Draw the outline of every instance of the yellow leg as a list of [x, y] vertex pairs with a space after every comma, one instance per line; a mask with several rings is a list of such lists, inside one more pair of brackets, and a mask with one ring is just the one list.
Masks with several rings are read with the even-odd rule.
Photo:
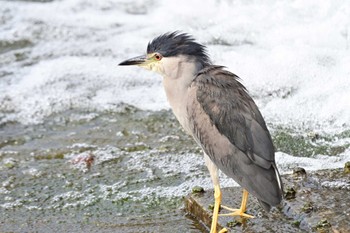
[[221, 207], [227, 210], [232, 211], [232, 213], [225, 214], [221, 214], [218, 216], [239, 216], [249, 218], [254, 218], [254, 216], [246, 214], [245, 214], [248, 198], [249, 193], [244, 188], [243, 191], [241, 206], [239, 209], [234, 209], [221, 205]]
[[[212, 220], [211, 229], [210, 233], [217, 233], [216, 229], [217, 225], [220, 205], [222, 197], [221, 190], [219, 185], [215, 185], [214, 188], [214, 198], [215, 200], [213, 213]], [[224, 228], [218, 233], [222, 233], [227, 232], [226, 228]]]

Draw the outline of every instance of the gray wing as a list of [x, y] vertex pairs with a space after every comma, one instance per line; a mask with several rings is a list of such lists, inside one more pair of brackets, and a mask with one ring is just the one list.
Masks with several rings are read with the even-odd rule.
[[190, 99], [187, 109], [190, 119], [190, 123], [194, 137], [214, 163], [227, 175], [233, 179], [264, 203], [270, 205], [277, 205], [281, 200], [281, 184], [279, 175], [275, 165], [274, 153], [274, 149], [270, 135], [263, 118], [255, 103], [247, 93], [242, 84], [238, 81], [238, 77], [219, 66], [212, 66], [202, 70], [193, 81], [190, 90]]

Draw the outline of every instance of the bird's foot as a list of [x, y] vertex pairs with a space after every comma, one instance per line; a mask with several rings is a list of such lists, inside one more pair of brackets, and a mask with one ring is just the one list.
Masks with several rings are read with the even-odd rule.
[[222, 208], [233, 212], [225, 214], [219, 214], [219, 216], [238, 216], [248, 218], [254, 218], [254, 216], [244, 213], [246, 212], [242, 209], [236, 209], [230, 208], [226, 206], [221, 205], [221, 209]]

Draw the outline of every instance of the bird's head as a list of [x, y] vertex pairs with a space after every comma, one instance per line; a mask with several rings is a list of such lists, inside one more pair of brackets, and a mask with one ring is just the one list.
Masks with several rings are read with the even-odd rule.
[[147, 51], [146, 55], [139, 56], [123, 61], [118, 65], [137, 65], [144, 68], [157, 72], [164, 75], [179, 67], [180, 63], [190, 63], [195, 65], [198, 70], [211, 63], [206, 51], [206, 47], [198, 43], [188, 34], [182, 33], [176, 31], [176, 32], [167, 33], [159, 36], [154, 39], [148, 44]]

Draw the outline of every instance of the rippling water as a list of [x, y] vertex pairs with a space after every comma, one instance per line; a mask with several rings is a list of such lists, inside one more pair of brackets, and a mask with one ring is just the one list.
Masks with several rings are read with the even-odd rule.
[[[271, 130], [277, 151], [276, 158], [282, 173], [289, 173], [293, 167], [301, 166], [311, 170], [340, 167], [350, 159], [350, 49], [350, 4], [331, 1], [270, 1], [263, 3], [252, 1], [160, 1], [64, 0], [60, 1], [0, 1], [0, 182], [0, 231], [12, 231], [37, 230], [41, 232], [53, 231], [168, 232], [203, 232], [202, 228], [182, 210], [182, 198], [188, 194], [193, 186], [200, 185], [207, 189], [211, 188], [211, 182], [199, 149], [181, 129], [169, 109], [158, 75], [133, 67], [117, 67], [119, 61], [144, 53], [149, 40], [162, 33], [174, 30], [189, 32], [206, 45], [216, 64], [224, 65], [240, 76], [261, 109]], [[235, 185], [233, 181], [222, 176], [223, 187]]]

